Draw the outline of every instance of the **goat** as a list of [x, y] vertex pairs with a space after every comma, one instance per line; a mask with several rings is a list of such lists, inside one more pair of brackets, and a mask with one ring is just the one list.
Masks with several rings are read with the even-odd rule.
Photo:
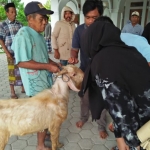
[[79, 91], [83, 78], [83, 73], [80, 69], [73, 65], [68, 65], [63, 67], [63, 68], [58, 74], [55, 82], [51, 89], [47, 89], [30, 98], [14, 99], [4, 100], [0, 100], [0, 150], [4, 150], [5, 146], [8, 142], [8, 138], [13, 135], [17, 135], [21, 136], [27, 134], [43, 131], [44, 129], [48, 129], [51, 134], [52, 150], [56, 150], [58, 146], [62, 148], [63, 144], [59, 143], [59, 134], [61, 125], [66, 118], [67, 116], [69, 96], [69, 88], [70, 88], [75, 91]]

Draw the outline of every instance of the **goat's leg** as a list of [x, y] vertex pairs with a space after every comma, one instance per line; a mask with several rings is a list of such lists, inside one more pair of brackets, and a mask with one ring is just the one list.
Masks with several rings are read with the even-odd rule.
[[4, 150], [5, 147], [8, 141], [8, 137], [9, 139], [8, 133], [3, 130], [4, 131], [0, 131], [0, 150]]
[[55, 149], [60, 148], [64, 146], [63, 144], [59, 143], [59, 137], [60, 131], [60, 127], [62, 123], [62, 121], [58, 121], [57, 119], [56, 123], [52, 124], [54, 125], [52, 129], [49, 129], [49, 130], [51, 134], [51, 140], [52, 146], [52, 150], [57, 150]]

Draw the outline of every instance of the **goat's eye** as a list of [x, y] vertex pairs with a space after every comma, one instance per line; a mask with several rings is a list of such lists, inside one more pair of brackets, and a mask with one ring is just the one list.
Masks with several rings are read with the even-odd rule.
[[76, 76], [76, 74], [73, 74], [73, 76]]

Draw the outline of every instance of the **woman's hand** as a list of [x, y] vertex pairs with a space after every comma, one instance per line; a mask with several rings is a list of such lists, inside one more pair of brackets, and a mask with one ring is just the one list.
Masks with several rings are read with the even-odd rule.
[[119, 150], [129, 150], [129, 146], [127, 145], [126, 144], [123, 138], [116, 138], [117, 142], [117, 143]]

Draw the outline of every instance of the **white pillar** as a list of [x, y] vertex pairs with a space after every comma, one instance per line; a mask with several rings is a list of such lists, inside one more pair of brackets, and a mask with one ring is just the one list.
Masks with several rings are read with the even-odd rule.
[[145, 20], [146, 12], [147, 4], [147, 0], [144, 0], [143, 3], [142, 13], [141, 20], [141, 26], [144, 27]]
[[130, 1], [126, 1], [125, 9], [124, 16], [124, 22], [123, 26], [126, 24], [129, 19], [130, 16], [129, 15], [131, 2]]
[[113, 9], [111, 13], [111, 18], [113, 22], [115, 25], [115, 27], [116, 25], [119, 29], [121, 25], [122, 16], [122, 12], [117, 9]]
[[113, 0], [113, 6], [112, 4], [113, 7], [111, 13], [111, 18], [116, 26], [119, 28], [121, 28], [122, 24], [122, 20], [123, 16], [122, 15], [123, 13], [125, 0], [120, 0], [118, 3], [118, 0]]
[[83, 5], [85, 1], [86, 0], [80, 0], [80, 8], [81, 6], [79, 13], [80, 11], [80, 20], [79, 24], [83, 24], [84, 22], [84, 17], [82, 9]]
[[59, 19], [58, 5], [58, 0], [51, 0], [51, 10], [54, 11], [54, 14], [51, 15], [51, 21], [52, 31], [53, 29], [55, 24]]
[[150, 0], [149, 1], [149, 5], [148, 9], [147, 22], [148, 24], [150, 21]]

